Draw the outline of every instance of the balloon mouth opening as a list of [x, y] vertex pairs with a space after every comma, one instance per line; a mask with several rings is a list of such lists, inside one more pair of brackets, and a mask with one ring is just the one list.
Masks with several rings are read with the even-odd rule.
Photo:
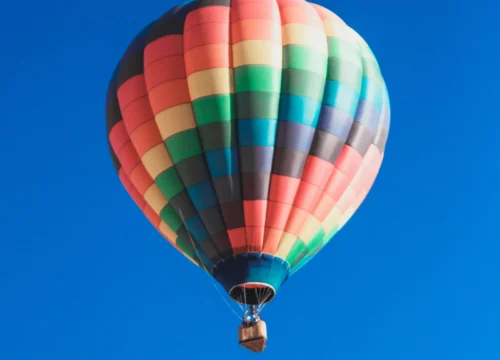
[[241, 304], [252, 305], [262, 305], [267, 303], [274, 299], [276, 292], [274, 288], [269, 284], [253, 282], [248, 283], [240, 284], [233, 287], [229, 292], [230, 297], [235, 301]]

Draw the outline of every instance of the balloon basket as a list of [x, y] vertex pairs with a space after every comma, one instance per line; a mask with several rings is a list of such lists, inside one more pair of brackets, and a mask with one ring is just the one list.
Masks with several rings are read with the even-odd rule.
[[267, 334], [267, 328], [265, 322], [261, 320], [257, 322], [249, 325], [242, 324], [239, 328], [239, 344], [248, 349], [254, 352], [262, 352], [266, 348]]

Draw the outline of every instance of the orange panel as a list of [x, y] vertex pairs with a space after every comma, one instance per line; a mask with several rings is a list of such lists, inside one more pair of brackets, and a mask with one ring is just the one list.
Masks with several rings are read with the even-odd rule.
[[156, 227], [158, 227], [161, 221], [161, 219], [157, 213], [146, 203], [143, 210], [144, 215], [145, 215], [152, 224]]
[[141, 163], [132, 170], [130, 174], [130, 179], [138, 191], [143, 195], [146, 191], [154, 182], [154, 181], [149, 174], [145, 168], [142, 163]]
[[331, 196], [327, 193], [323, 192], [312, 213], [316, 218], [322, 222], [324, 221], [324, 220], [332, 210], [336, 203], [336, 200]]
[[186, 79], [180, 79], [178, 80], [172, 80], [164, 83], [151, 90], [149, 93], [149, 98], [152, 109], [155, 116], [162, 111], [173, 106], [188, 103], [191, 101]]
[[130, 135], [131, 140], [133, 143], [140, 158], [146, 152], [155, 146], [163, 142], [162, 138], [159, 132], [155, 119], [146, 122], [134, 130]]
[[298, 237], [306, 219], [308, 215], [308, 212], [294, 206], [293, 206], [288, 220], [285, 229], [285, 231]]
[[231, 39], [232, 44], [235, 44], [241, 41], [250, 40], [267, 40], [281, 45], [282, 40], [281, 29], [281, 25], [275, 21], [266, 19], [247, 19], [236, 22], [234, 22], [231, 27], [232, 34]]
[[232, 68], [232, 48], [227, 44], [212, 44], [208, 45], [204, 45], [187, 51], [185, 55], [185, 60], [186, 74], [189, 75], [202, 70], [217, 68]]
[[319, 29], [323, 29], [323, 25], [319, 16], [308, 4], [304, 2], [296, 3], [292, 5], [285, 5], [283, 1], [279, 2], [280, 9], [281, 21], [283, 25], [293, 23], [308, 25]]
[[329, 10], [317, 4], [311, 3], [310, 4], [315, 10], [322, 20], [328, 20], [345, 25], [345, 22], [338, 16]]

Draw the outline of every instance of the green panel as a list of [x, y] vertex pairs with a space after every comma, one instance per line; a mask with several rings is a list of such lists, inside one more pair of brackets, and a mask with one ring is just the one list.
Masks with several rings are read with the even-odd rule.
[[375, 81], [379, 83], [379, 84], [383, 84], [384, 82], [378, 64], [372, 61], [370, 61], [365, 58], [363, 58], [363, 76], [367, 78]]
[[290, 252], [287, 257], [286, 260], [292, 267], [296, 265], [308, 252], [309, 251], [307, 247], [303, 241], [299, 239], [297, 239], [291, 249]]
[[342, 60], [335, 58], [329, 58], [328, 67], [327, 79], [332, 81], [336, 81], [348, 85], [354, 89], [359, 92], [361, 87], [363, 72], [362, 65], [358, 66], [348, 61]]
[[170, 204], [168, 204], [161, 210], [160, 214], [160, 218], [175, 232], [177, 232], [182, 225], [182, 221], [177, 214]]
[[336, 38], [328, 38], [328, 56], [351, 62], [352, 63], [361, 65], [361, 54], [358, 48], [351, 42], [342, 39]]
[[200, 138], [199, 140], [197, 129], [191, 129], [179, 133], [175, 135], [168, 138], [165, 142], [168, 151], [174, 163], [177, 163], [183, 160], [191, 157], [197, 155], [202, 154], [203, 151], [200, 144]]
[[179, 235], [176, 240], [176, 245], [185, 253], [194, 260], [197, 261], [198, 258], [196, 253], [192, 246], [184, 241]]
[[337, 224], [324, 238], [324, 245], [326, 245], [335, 235], [339, 230], [339, 226]]
[[309, 252], [313, 252], [320, 248], [323, 244], [323, 240], [325, 233], [324, 229], [321, 227], [316, 233], [313, 237], [311, 241], [307, 245]]
[[234, 98], [232, 94], [225, 94], [221, 95], [214, 95], [205, 97], [195, 100], [192, 104], [198, 126], [219, 121], [229, 121], [235, 118], [235, 113]]
[[268, 66], [242, 66], [234, 69], [235, 92], [256, 91], [280, 92], [281, 76], [281, 69]]
[[325, 78], [324, 74], [320, 74], [306, 70], [298, 69], [283, 69], [281, 92], [283, 94], [289, 94], [306, 97], [321, 101], [323, 97], [324, 87], [326, 78]]
[[307, 70], [321, 74], [322, 74], [326, 71], [327, 61], [327, 56], [324, 54], [310, 47], [303, 46], [299, 45], [288, 45], [283, 47], [283, 68], [290, 68]]
[[264, 92], [259, 92], [255, 91], [253, 92], [244, 92], [235, 94], [235, 99], [237, 106], [237, 114], [236, 112], [237, 119], [278, 119], [280, 93]]
[[176, 167], [171, 167], [158, 175], [155, 180], [155, 182], [167, 200], [170, 201], [173, 197], [184, 189], [183, 184], [177, 173]]

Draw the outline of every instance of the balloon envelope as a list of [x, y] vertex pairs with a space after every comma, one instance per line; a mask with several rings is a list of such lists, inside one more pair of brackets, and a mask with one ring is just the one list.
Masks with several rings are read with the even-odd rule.
[[120, 61], [110, 81], [107, 98], [107, 131], [111, 154], [122, 183], [148, 219], [175, 248], [214, 277], [236, 301], [256, 304], [270, 301], [285, 280], [314, 256], [350, 218], [365, 198], [379, 171], [389, 130], [390, 113], [387, 90], [375, 57], [363, 39], [337, 16], [323, 7], [300, 0], [199, 0], [175, 7], [149, 25], [133, 40]]

